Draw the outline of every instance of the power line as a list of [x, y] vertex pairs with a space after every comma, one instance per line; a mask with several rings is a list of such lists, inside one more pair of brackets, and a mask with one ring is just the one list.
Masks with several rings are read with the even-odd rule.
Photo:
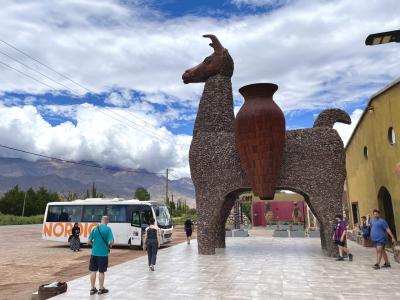
[[52, 89], [53, 91], [54, 89], [55, 88], [39, 80], [34, 77], [19, 70], [1, 61], [0, 60], [0, 64], [1, 64], [21, 74], [30, 78], [35, 81], [44, 85]]
[[[33, 60], [41, 65], [57, 74], [91, 93], [91, 90], [82, 85], [65, 75], [59, 72], [26, 53], [23, 51], [1, 39], [0, 41], [29, 58]], [[76, 94], [79, 94], [71, 88], [59, 82], [37, 70], [29, 66], [12, 56], [0, 50], [0, 52], [4, 55], [20, 64], [21, 65], [37, 73], [51, 81], [66, 88]], [[42, 81], [5, 63], [0, 61], [1, 64], [31, 79], [52, 89], [53, 90], [57, 89]], [[162, 137], [158, 136], [152, 131], [144, 126], [140, 125], [125, 118], [119, 114], [107, 108], [103, 108], [122, 118], [122, 120], [127, 120], [134, 124], [136, 127], [140, 126], [141, 127], [162, 142]], [[133, 127], [110, 115], [94, 105], [94, 108], [99, 110], [99, 111], [107, 116], [112, 118], [117, 121], [126, 126]], [[63, 160], [34, 153], [24, 152], [26, 153], [39, 156], [66, 162], [80, 164], [82, 165], [82, 163], [75, 162]], [[126, 111], [127, 113], [149, 125], [154, 129], [155, 129], [151, 124], [128, 111]], [[25, 150], [15, 149], [16, 151], [20, 150], [22, 152]], [[95, 165], [88, 165], [92, 167], [95, 167]], [[131, 171], [134, 172], [138, 171]]]
[[[0, 64], [1, 64], [25, 76], [33, 80], [50, 88], [53, 90], [56, 90], [56, 88], [34, 77], [11, 66], [1, 61], [0, 60]], [[124, 125], [131, 128], [136, 129], [138, 129], [128, 124], [123, 122], [123, 121], [127, 120], [130, 121], [122, 116], [113, 111], [109, 109], [105, 109], [108, 111], [122, 118], [122, 120], [115, 117], [105, 112], [100, 108], [94, 105], [94, 109], [95, 109], [109, 117], [110, 117]], [[160, 136], [159, 138], [158, 134], [157, 136], [152, 132], [147, 131], [155, 137], [160, 141], [162, 141]], [[57, 84], [66, 86], [62, 84], [44, 75], [44, 76]], [[42, 73], [38, 71], [33, 69], [28, 66], [28, 68], [29, 68], [40, 74], [42, 74]], [[136, 123], [132, 123], [137, 127], [138, 126]], [[16, 60], [14, 60], [24, 65], [26, 65]], [[141, 126], [142, 128], [147, 129]], [[2, 53], [1, 50], [0, 53]]]
[[2, 39], [0, 39], [0, 43], [1, 42], [12, 48], [25, 56], [33, 60], [41, 65], [57, 74], [62, 77], [70, 81], [84, 89], [87, 90], [86, 88], [82, 86], [77, 82], [76, 82], [67, 76], [59, 72], [52, 68], [41, 62], [37, 59], [31, 56], [25, 52], [21, 50], [7, 42]]
[[[70, 78], [70, 77], [63, 74], [59, 72], [47, 65], [41, 62], [37, 59], [7, 42], [1, 39], [0, 41], [15, 50], [27, 57], [33, 60], [41, 65], [73, 83], [78, 86], [90, 93], [95, 94], [95, 93], [86, 87]], [[136, 116], [128, 111], [125, 112], [139, 120], [149, 125], [150, 125], [151, 129], [137, 123], [125, 118], [128, 121], [132, 123], [136, 126], [139, 126], [146, 131], [156, 138], [160, 141], [163, 141], [163, 137], [161, 137], [152, 130], [152, 129], [156, 129], [151, 124], [144, 120]], [[70, 88], [59, 82], [26, 65], [18, 60], [5, 53], [0, 51], [4, 55], [8, 57], [26, 67], [38, 73], [56, 83], [65, 87]], [[120, 116], [118, 117], [124, 118], [123, 116], [107, 108], [103, 107], [103, 109], [107, 110], [114, 114]], [[24, 73], [13, 68], [15, 70], [23, 74]], [[39, 82], [38, 80], [34, 79], [34, 80]], [[47, 83], [46, 86], [50, 86]], [[31, 78], [31, 76], [27, 76]], [[77, 94], [79, 93], [74, 92]]]
[[[23, 153], [32, 155], [57, 161], [65, 163], [80, 165], [88, 167], [114, 171], [116, 170], [115, 168], [111, 168], [103, 167], [98, 165], [80, 162], [73, 161], [54, 157], [46, 155], [36, 153], [4, 145], [0, 145], [0, 147], [10, 150]], [[163, 172], [152, 172], [141, 170], [123, 169], [117, 168], [117, 170], [133, 173], [145, 174], [149, 174], [162, 175]]]
[[[1, 64], [23, 75], [33, 80], [50, 88], [53, 90], [55, 90], [57, 89], [52, 86], [51, 86], [44, 82], [30, 75], [15, 68], [1, 61], [0, 60], [0, 64]], [[106, 113], [100, 109], [98, 107], [94, 106], [95, 109], [97, 109], [102, 113], [109, 117], [110, 117], [124, 125], [133, 128], [133, 127], [122, 122], [121, 120], [114, 117]]]
[[4, 52], [0, 50], [0, 53], [17, 62], [28, 69], [33, 71], [50, 80], [66, 88], [66, 89], [70, 89], [71, 88], [59, 82], [54, 80], [41, 72], [29, 66], [17, 59]]

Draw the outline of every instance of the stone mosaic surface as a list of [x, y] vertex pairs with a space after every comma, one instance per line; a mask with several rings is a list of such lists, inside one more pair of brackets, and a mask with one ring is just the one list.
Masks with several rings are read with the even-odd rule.
[[[233, 70], [233, 61], [226, 49], [221, 49], [222, 45], [213, 37], [213, 49], [218, 45], [218, 49], [202, 63], [195, 67], [186, 71], [182, 77], [185, 83], [205, 81], [204, 91], [200, 100], [189, 153], [189, 159], [192, 179], [195, 187], [197, 208], [199, 216], [198, 221], [198, 242], [200, 254], [215, 254], [215, 248], [225, 248], [225, 223], [234, 203], [234, 199], [243, 191], [249, 190], [250, 186], [242, 168], [238, 152], [235, 145], [233, 101], [231, 79], [232, 73], [226, 72], [227, 69]], [[285, 189], [294, 191], [304, 196], [305, 200], [319, 221], [321, 229], [321, 244], [327, 255], [332, 256], [336, 254], [337, 248], [331, 238], [334, 215], [341, 212], [341, 202], [345, 177], [345, 154], [343, 144], [337, 132], [332, 127], [335, 122], [342, 122], [350, 124], [351, 120], [347, 113], [338, 109], [330, 109], [322, 112], [316, 121], [313, 128], [287, 131], [282, 166], [276, 189]], [[219, 72], [215, 68], [219, 66], [223, 66]], [[203, 74], [213, 74], [206, 78]], [[212, 72], [209, 66], [213, 66]]]

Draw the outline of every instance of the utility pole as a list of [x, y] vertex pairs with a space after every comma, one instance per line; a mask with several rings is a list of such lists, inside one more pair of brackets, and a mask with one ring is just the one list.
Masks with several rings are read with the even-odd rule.
[[167, 204], [168, 202], [168, 167], [166, 170], [166, 200], [165, 200]]
[[24, 215], [26, 200], [27, 192], [25, 192], [24, 197], [23, 205], [22, 212], [22, 217], [24, 217]]

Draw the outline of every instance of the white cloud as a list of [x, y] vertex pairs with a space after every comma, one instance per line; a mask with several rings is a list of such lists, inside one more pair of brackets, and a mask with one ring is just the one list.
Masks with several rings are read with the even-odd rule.
[[113, 92], [109, 95], [105, 101], [105, 103], [115, 105], [113, 106], [121, 107], [125, 107], [130, 105], [132, 98], [128, 90], [126, 90], [126, 89], [121, 92]]
[[[183, 85], [180, 78], [184, 70], [198, 63], [211, 51], [206, 40], [200, 35], [210, 32], [217, 34], [222, 42], [230, 51], [235, 61], [235, 71], [233, 82], [235, 97], [239, 96], [236, 91], [244, 84], [258, 82], [277, 82], [280, 87], [275, 98], [285, 111], [297, 109], [321, 109], [331, 105], [342, 106], [368, 96], [398, 75], [398, 63], [400, 56], [397, 43], [373, 47], [364, 47], [364, 38], [371, 32], [390, 30], [400, 27], [400, 7], [397, 1], [371, 2], [366, 6], [363, 0], [313, 1], [298, 1], [266, 14], [229, 18], [221, 20], [194, 16], [171, 19], [165, 19], [154, 13], [152, 18], [146, 18], [151, 12], [133, 4], [125, 5], [118, 1], [108, 0], [71, 2], [67, 1], [18, 1], [3, 0], [0, 16], [0, 36], [30, 54], [97, 92], [107, 92], [115, 86], [129, 90], [133, 89], [143, 92], [152, 103], [170, 103], [176, 101], [190, 100], [192, 106], [196, 106], [202, 89], [202, 84]], [[0, 91], [17, 91], [42, 92], [50, 89], [5, 67], [0, 66], [4, 75], [0, 85]], [[86, 91], [41, 67], [40, 71], [55, 77], [62, 83], [71, 87], [78, 94]], [[0, 42], [0, 49], [29, 64], [29, 60]], [[124, 97], [108, 99], [120, 105], [125, 103]], [[16, 63], [0, 55], [0, 59], [17, 68]], [[43, 78], [42, 80], [58, 89], [62, 87]], [[40, 76], [20, 67], [24, 71], [40, 79]]]
[[[99, 110], [88, 104], [83, 104], [73, 107], [76, 111], [76, 126], [70, 122], [65, 122], [53, 127], [41, 117], [37, 109], [33, 106], [15, 107], [0, 107], [0, 113], [2, 120], [0, 127], [0, 138], [3, 144], [13, 147], [51, 156], [78, 161], [84, 160], [96, 162], [104, 166], [118, 166], [122, 168], [144, 168], [152, 172], [159, 172], [171, 167], [176, 170], [175, 174], [182, 176], [190, 176], [187, 162], [187, 158], [191, 137], [183, 135], [173, 135], [164, 128], [154, 128], [150, 130], [148, 126], [143, 126], [126, 123], [130, 126], [125, 126], [117, 121], [107, 117]], [[2, 155], [15, 156], [13, 152], [1, 150]], [[35, 160], [38, 158], [28, 155], [22, 155], [26, 159]], [[151, 120], [151, 116], [147, 116], [146, 120], [150, 123], [158, 123], [154, 120]], [[17, 157], [22, 157], [19, 153]]]
[[[397, 0], [371, 1], [366, 5], [364, 0], [310, 1], [305, 0], [291, 1], [289, 5], [261, 14], [220, 19], [192, 16], [168, 19], [142, 5], [144, 1], [90, 0], [73, 1], [29, 0], [21, 1], [3, 0], [0, 15], [0, 37], [87, 87], [95, 93], [113, 93], [106, 102], [114, 105], [113, 111], [132, 121], [125, 121], [138, 129], [128, 129], [88, 105], [79, 104], [69, 107], [51, 106], [41, 103], [38, 107], [41, 112], [65, 115], [76, 120], [78, 125], [66, 122], [52, 128], [32, 106], [1, 108], [1, 118], [9, 121], [1, 124], [0, 137], [10, 144], [51, 154], [124, 166], [149, 168], [152, 172], [170, 166], [188, 175], [187, 149], [190, 138], [173, 135], [164, 128], [165, 122], [182, 119], [194, 119], [189, 110], [197, 106], [203, 84], [183, 85], [180, 78], [184, 70], [195, 65], [211, 52], [208, 41], [200, 36], [205, 33], [215, 33], [235, 60], [235, 72], [232, 80], [235, 99], [239, 97], [237, 90], [245, 84], [259, 82], [273, 82], [281, 86], [274, 97], [285, 112], [300, 110], [317, 110], [334, 106], [342, 107], [363, 101], [398, 75], [399, 47], [396, 43], [373, 47], [364, 46], [365, 37], [370, 33], [400, 28], [400, 7]], [[7, 92], [27, 92], [39, 95], [52, 89], [1, 65], [0, 96]], [[72, 93], [82, 95], [87, 91], [32, 61], [0, 42], [0, 50], [26, 63], [69, 87]], [[65, 88], [21, 66], [0, 54], [0, 60], [54, 87], [53, 93]], [[281, 0], [234, 0], [239, 5], [282, 5], [290, 2]], [[11, 105], [39, 104], [31, 99], [11, 99]], [[149, 103], [131, 100], [132, 90], [139, 91]], [[155, 127], [155, 135], [162, 137], [162, 143], [142, 128], [150, 125]], [[164, 112], [157, 111], [151, 104], [167, 104], [169, 108]], [[177, 102], [186, 108], [178, 110], [172, 108]], [[343, 130], [348, 132], [350, 127], [346, 125]]]
[[364, 111], [360, 109], [356, 109], [350, 115], [352, 123], [349, 125], [341, 123], [336, 123], [334, 126], [334, 130], [335, 128], [338, 132], [343, 141], [343, 142], [346, 147], [348, 140], [349, 142], [350, 137], [354, 130], [357, 124], [358, 123], [363, 112]]

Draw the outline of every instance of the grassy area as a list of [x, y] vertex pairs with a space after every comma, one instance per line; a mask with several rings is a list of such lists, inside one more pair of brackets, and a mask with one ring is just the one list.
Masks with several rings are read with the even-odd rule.
[[0, 213], [0, 225], [15, 225], [34, 224], [39, 224], [43, 223], [43, 215], [39, 215], [27, 217], [24, 217], [12, 215], [5, 215]]
[[194, 222], [197, 220], [197, 215], [188, 215], [184, 214], [181, 216], [177, 216], [172, 218], [174, 226], [175, 225], [180, 225], [184, 224], [184, 223], [187, 219], [191, 219], [193, 223]]

